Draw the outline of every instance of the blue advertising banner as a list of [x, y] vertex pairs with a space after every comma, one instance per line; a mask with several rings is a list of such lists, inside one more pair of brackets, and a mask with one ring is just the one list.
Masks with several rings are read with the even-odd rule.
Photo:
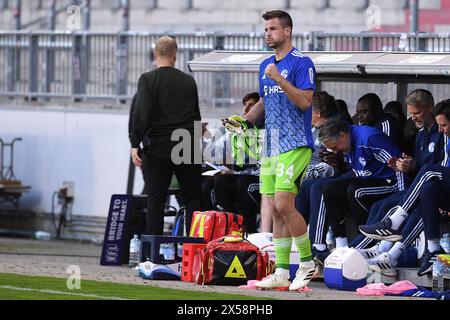
[[121, 265], [121, 258], [124, 253], [124, 242], [129, 240], [124, 238], [126, 233], [127, 220], [131, 205], [132, 197], [131, 195], [112, 195], [110, 205], [103, 245], [100, 264], [103, 265]]

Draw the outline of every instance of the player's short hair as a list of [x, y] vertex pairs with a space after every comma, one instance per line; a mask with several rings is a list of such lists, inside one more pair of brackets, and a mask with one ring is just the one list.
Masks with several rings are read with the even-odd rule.
[[440, 102], [435, 106], [434, 110], [434, 114], [435, 116], [439, 115], [443, 115], [447, 118], [446, 119], [450, 121], [450, 99], [447, 99]]
[[257, 102], [258, 102], [260, 98], [259, 93], [255, 92], [252, 92], [247, 94], [243, 97], [242, 102], [242, 104], [244, 104], [249, 100], [253, 100]]
[[280, 10], [271, 10], [273, 11], [268, 11], [263, 14], [262, 16], [265, 21], [267, 21], [271, 19], [277, 18], [279, 19], [282, 26], [284, 28], [290, 27], [292, 31], [293, 25], [292, 19], [291, 17], [287, 12]]
[[320, 112], [321, 116], [322, 116], [327, 119], [336, 114], [339, 113], [337, 105], [334, 97], [327, 92], [325, 91], [317, 91], [319, 92], [314, 92], [312, 100], [312, 107], [314, 111], [319, 112]]
[[163, 57], [168, 57], [172, 56], [176, 53], [178, 48], [177, 43], [175, 39], [169, 36], [161, 36], [156, 42], [155, 49], [155, 53]]
[[377, 94], [373, 93], [368, 93], [358, 98], [358, 103], [363, 101], [367, 103], [369, 108], [370, 112], [373, 113], [379, 118], [383, 115], [383, 106], [381, 100]]
[[343, 119], [339, 118], [331, 118], [330, 120], [326, 121], [324, 125], [322, 126], [321, 126], [318, 137], [319, 141], [322, 143], [329, 140], [333, 139], [337, 139], [340, 135], [341, 132], [347, 133], [350, 131], [350, 127], [348, 123], [348, 122]]
[[434, 105], [434, 100], [433, 96], [431, 92], [425, 89], [416, 89], [411, 92], [408, 95], [406, 99], [406, 103], [407, 105], [411, 105], [419, 108], [424, 109], [427, 107], [433, 107]]

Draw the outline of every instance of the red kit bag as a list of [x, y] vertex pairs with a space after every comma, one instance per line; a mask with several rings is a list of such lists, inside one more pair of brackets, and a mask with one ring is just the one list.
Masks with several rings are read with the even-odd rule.
[[264, 277], [273, 272], [267, 252], [261, 253], [258, 247], [245, 240], [240, 237], [227, 236], [209, 242], [205, 249], [198, 249], [195, 255], [192, 269], [193, 273], [194, 282], [198, 284], [225, 285], [233, 285], [235, 286], [247, 284], [248, 280], [260, 280]]
[[192, 237], [203, 237], [206, 242], [228, 235], [238, 235], [243, 236], [243, 216], [229, 212], [213, 211], [195, 211], [193, 214], [189, 236]]

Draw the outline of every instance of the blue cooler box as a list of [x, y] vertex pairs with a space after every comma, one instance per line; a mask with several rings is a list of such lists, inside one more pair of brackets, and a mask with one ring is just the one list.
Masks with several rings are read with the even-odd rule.
[[358, 288], [365, 286], [367, 283], [366, 279], [368, 271], [368, 266], [366, 261], [358, 251], [352, 248], [337, 248], [328, 256], [324, 263], [324, 281], [328, 288], [349, 291], [354, 291]]

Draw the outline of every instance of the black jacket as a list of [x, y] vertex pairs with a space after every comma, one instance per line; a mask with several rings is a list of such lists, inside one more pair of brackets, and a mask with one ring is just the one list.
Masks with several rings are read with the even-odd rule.
[[138, 88], [133, 116], [133, 121], [130, 136], [130, 140], [132, 148], [138, 148], [145, 135], [151, 139], [169, 139], [173, 131], [177, 129], [186, 129], [193, 133], [194, 129], [194, 121], [201, 121], [199, 106], [198, 95], [196, 83], [193, 77], [179, 70], [172, 67], [162, 67], [149, 72], [142, 74], [138, 82]]

